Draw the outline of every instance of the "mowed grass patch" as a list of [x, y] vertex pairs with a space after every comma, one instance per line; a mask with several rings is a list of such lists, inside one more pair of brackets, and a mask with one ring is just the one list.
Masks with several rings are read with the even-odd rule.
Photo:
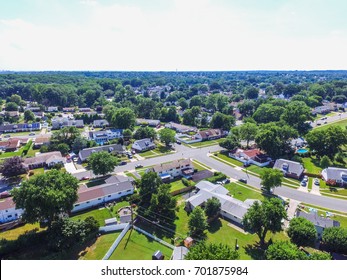
[[224, 185], [224, 186], [229, 192], [233, 197], [239, 200], [244, 201], [247, 199], [256, 199], [263, 200], [264, 198], [264, 196], [262, 194], [251, 187], [246, 187], [241, 184], [233, 182], [232, 183]]
[[0, 239], [13, 240], [19, 239], [18, 238], [19, 236], [30, 232], [37, 232], [42, 231], [47, 229], [45, 228], [40, 228], [39, 223], [31, 224], [27, 223], [23, 225], [17, 227], [0, 233]]
[[100, 226], [104, 226], [105, 222], [105, 219], [108, 219], [113, 217], [110, 212], [107, 208], [98, 208], [100, 209], [96, 209], [89, 211], [83, 212], [79, 214], [72, 216], [71, 219], [76, 221], [79, 220], [83, 220], [88, 217], [91, 216], [93, 217], [99, 222]]
[[85, 253], [78, 259], [85, 260], [102, 260], [102, 259], [105, 255], [113, 243], [122, 231], [118, 231], [120, 232], [116, 232], [102, 235], [97, 238], [96, 242], [89, 247], [87, 247], [84, 251]]
[[307, 158], [302, 158], [303, 163], [304, 167], [308, 173], [315, 174], [320, 174], [322, 170], [322, 169], [319, 165], [319, 160], [315, 158], [309, 157], [305, 157]]
[[235, 159], [231, 158], [224, 154], [220, 153], [214, 153], [213, 159], [214, 158], [221, 161], [222, 162], [223, 162], [222, 160], [226, 161], [232, 165], [238, 166], [241, 167], [243, 166], [243, 163]]
[[170, 189], [171, 193], [173, 191], [179, 190], [186, 187], [182, 182], [181, 180], [176, 180], [178, 181], [170, 182], [171, 187]]
[[111, 256], [109, 260], [151, 260], [154, 253], [159, 249], [165, 257], [166, 260], [169, 260], [172, 254], [172, 249], [165, 246], [154, 240], [135, 230], [129, 230]]

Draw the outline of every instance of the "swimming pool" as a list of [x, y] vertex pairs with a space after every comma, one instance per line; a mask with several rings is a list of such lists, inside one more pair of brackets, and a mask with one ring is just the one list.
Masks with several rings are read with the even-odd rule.
[[296, 152], [300, 154], [304, 154], [308, 152], [308, 150], [303, 148], [299, 149], [296, 151]]

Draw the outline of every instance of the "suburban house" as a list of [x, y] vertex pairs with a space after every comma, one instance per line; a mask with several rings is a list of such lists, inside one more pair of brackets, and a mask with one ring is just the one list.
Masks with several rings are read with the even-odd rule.
[[226, 134], [220, 129], [210, 129], [208, 130], [200, 131], [195, 134], [195, 139], [201, 139], [202, 141], [209, 140], [220, 139], [220, 138], [225, 136]]
[[0, 201], [0, 224], [10, 222], [16, 220], [20, 218], [24, 211], [23, 209], [16, 209], [15, 204], [13, 201], [12, 197], [8, 197], [3, 200]]
[[79, 108], [79, 112], [90, 112], [93, 110], [91, 108], [87, 107], [83, 108]]
[[52, 137], [48, 136], [40, 135], [39, 136], [35, 138], [34, 148], [37, 149], [39, 149], [41, 146], [46, 145], [48, 146], [50, 143], [50, 138]]
[[107, 130], [97, 131], [89, 132], [89, 138], [90, 140], [94, 140], [97, 143], [103, 145], [104, 143], [109, 141], [115, 139], [121, 138], [123, 135], [123, 130], [121, 129], [109, 129]]
[[99, 128], [100, 127], [109, 126], [109, 122], [108, 121], [103, 119], [98, 119], [100, 120], [94, 120], [93, 123], [93, 127]]
[[63, 117], [54, 117], [52, 120], [52, 129], [59, 129], [65, 127], [69, 127], [73, 126], [79, 128], [83, 128], [84, 126], [84, 121], [82, 120], [70, 120], [69, 118]]
[[237, 149], [229, 153], [229, 157], [233, 158], [247, 165], [253, 164], [262, 167], [269, 165], [269, 164], [272, 160], [269, 156], [263, 153], [258, 149], [242, 150], [244, 149]]
[[334, 107], [329, 105], [322, 105], [324, 106], [319, 106], [314, 108], [312, 112], [314, 115], [319, 114], [327, 114], [334, 110]]
[[165, 124], [165, 127], [168, 128], [175, 130], [177, 132], [181, 133], [196, 132], [197, 130], [197, 128], [195, 127], [193, 127], [172, 122], [168, 122], [170, 123]]
[[[107, 182], [104, 184], [90, 188], [85, 186], [81, 186], [78, 191], [78, 199], [73, 208], [72, 213], [84, 210], [116, 200], [124, 196], [130, 195], [134, 193], [134, 187], [131, 179], [127, 177], [123, 180], [118, 178], [118, 180], [113, 182]], [[119, 177], [125, 177], [123, 176], [116, 176]]]
[[256, 200], [248, 199], [243, 202], [228, 195], [229, 191], [221, 185], [214, 184], [210, 182], [206, 181], [200, 181], [196, 186], [198, 192], [194, 195], [190, 197], [186, 200], [186, 210], [191, 211], [198, 206], [203, 207], [208, 199], [215, 197], [220, 201], [221, 205], [220, 213], [222, 217], [223, 217], [242, 225], [242, 221], [243, 217], [252, 205]]
[[46, 111], [49, 112], [58, 112], [58, 107], [52, 106], [48, 106], [50, 107], [47, 107]]
[[15, 118], [19, 118], [20, 114], [18, 111], [6, 111], [0, 114], [7, 116], [8, 117]]
[[75, 112], [75, 107], [64, 107], [63, 110], [63, 112]]
[[300, 137], [299, 138], [293, 139], [291, 141], [291, 147], [296, 148], [301, 148], [306, 146], [307, 144], [307, 143], [304, 138]]
[[328, 182], [331, 184], [343, 186], [347, 185], [347, 169], [333, 167], [329, 167], [325, 169], [323, 169], [321, 174], [324, 181]]
[[10, 133], [21, 132], [32, 131], [36, 131], [41, 130], [41, 124], [39, 123], [22, 123], [20, 124], [16, 124], [0, 125], [0, 133]]
[[286, 177], [291, 177], [297, 179], [299, 179], [304, 171], [304, 169], [303, 165], [297, 162], [292, 161], [284, 159], [277, 159], [275, 163], [273, 168], [281, 170]]
[[132, 145], [132, 149], [136, 151], [137, 152], [143, 152], [148, 150], [155, 149], [156, 148], [156, 144], [149, 138], [144, 138], [146, 139], [136, 140]]
[[147, 119], [143, 119], [140, 118], [136, 119], [136, 125], [140, 126], [141, 125], [147, 125], [152, 127], [156, 127], [160, 126], [160, 120]]
[[194, 171], [194, 167], [191, 160], [189, 159], [180, 159], [182, 160], [177, 160], [173, 161], [173, 162], [160, 164], [148, 169], [147, 172], [152, 171], [157, 173], [162, 180], [171, 180], [178, 177], [183, 177], [189, 179], [193, 175]]
[[79, 152], [79, 157], [82, 162], [86, 161], [89, 156], [93, 153], [97, 152], [104, 151], [111, 153], [116, 153], [121, 154], [125, 153], [125, 150], [123, 146], [119, 144], [111, 144], [113, 145], [108, 145], [95, 147], [89, 148], [84, 149]]
[[43, 167], [52, 167], [57, 164], [63, 164], [65, 163], [65, 159], [59, 151], [55, 151], [53, 152], [43, 153], [38, 155], [34, 157], [31, 157], [24, 159], [24, 165], [30, 169], [33, 169]]
[[312, 222], [315, 226], [316, 230], [317, 230], [318, 238], [322, 238], [322, 234], [325, 229], [326, 228], [335, 227], [339, 227], [340, 225], [340, 223], [338, 221], [330, 219], [330, 218], [321, 217], [317, 212], [313, 212], [307, 213], [302, 211], [298, 211], [296, 214], [297, 217], [302, 217]]
[[25, 110], [28, 110], [32, 112], [40, 112], [41, 110], [41, 108], [39, 107], [26, 107]]
[[5, 152], [12, 152], [17, 150], [21, 145], [21, 141], [18, 139], [10, 139], [6, 141], [0, 141], [0, 150], [1, 150]]

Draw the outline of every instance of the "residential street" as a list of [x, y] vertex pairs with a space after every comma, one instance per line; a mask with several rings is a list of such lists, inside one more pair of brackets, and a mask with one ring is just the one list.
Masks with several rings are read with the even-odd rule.
[[[122, 172], [134, 169], [136, 164], [141, 164], [144, 166], [150, 166], [183, 158], [190, 158], [195, 159], [208, 166], [214, 169], [222, 172], [228, 176], [235, 179], [247, 178], [247, 184], [260, 189], [260, 178], [246, 173], [241, 170], [236, 169], [212, 158], [208, 157], [209, 152], [213, 153], [222, 149], [221, 147], [217, 145], [203, 148], [197, 148], [195, 149], [189, 148], [183, 145], [175, 145], [177, 152], [173, 154], [148, 159], [130, 163], [126, 165], [116, 167], [114, 172]], [[337, 211], [347, 212], [347, 201], [330, 197], [317, 195], [313, 193], [304, 192], [287, 187], [283, 186], [276, 189], [275, 194], [309, 204], [315, 205]]]

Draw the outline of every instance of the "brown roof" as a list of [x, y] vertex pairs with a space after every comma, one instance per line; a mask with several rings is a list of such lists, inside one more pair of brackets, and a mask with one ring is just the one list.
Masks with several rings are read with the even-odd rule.
[[211, 129], [202, 131], [197, 132], [201, 135], [202, 138], [207, 138], [213, 136], [211, 137], [220, 136], [221, 134], [221, 130], [219, 129]]
[[260, 150], [258, 149], [254, 149], [250, 150], [247, 150], [243, 151], [244, 154], [251, 158], [252, 158], [259, 154], [262, 154]]
[[12, 197], [7, 197], [9, 198], [5, 198], [5, 199], [0, 201], [0, 211], [8, 209], [13, 208], [15, 207], [15, 203], [13, 201]]
[[46, 162], [47, 160], [53, 156], [58, 156], [62, 157], [62, 156], [61, 152], [57, 151], [52, 152], [44, 153], [34, 157], [28, 158], [25, 159], [24, 162], [25, 165], [37, 164], [41, 164]]
[[187, 165], [192, 165], [192, 163], [190, 159], [183, 159], [179, 160], [174, 160], [174, 161], [170, 163], [166, 163], [154, 166], [153, 168], [154, 172], [160, 172], [165, 171], [170, 169], [174, 169], [178, 167], [183, 168]]
[[10, 139], [6, 141], [1, 141], [0, 144], [0, 146], [5, 147], [5, 149], [13, 149], [17, 148], [20, 144], [20, 140], [18, 139]]
[[41, 143], [46, 143], [50, 142], [50, 138], [52, 137], [48, 136], [38, 136], [35, 140], [35, 142], [36, 144]]

